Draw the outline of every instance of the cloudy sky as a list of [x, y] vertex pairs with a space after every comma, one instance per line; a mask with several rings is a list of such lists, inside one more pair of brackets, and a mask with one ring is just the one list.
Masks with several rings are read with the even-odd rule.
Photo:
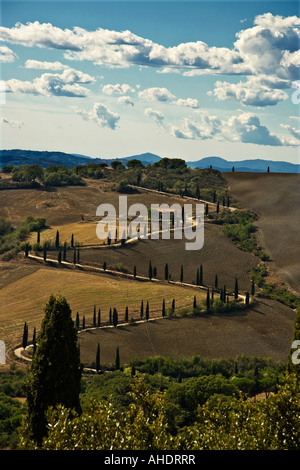
[[269, 1], [265, 2], [191, 1], [63, 1], [10, 1], [1, 0], [0, 49], [1, 149], [54, 150], [97, 157], [121, 157], [149, 152], [163, 156], [183, 158], [190, 161], [213, 155], [232, 160], [262, 158], [299, 163], [299, 108], [300, 86], [299, 17], [298, 2]]

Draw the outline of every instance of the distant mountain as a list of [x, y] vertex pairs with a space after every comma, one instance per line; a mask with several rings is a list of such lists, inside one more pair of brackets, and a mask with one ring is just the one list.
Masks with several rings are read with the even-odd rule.
[[[24, 164], [29, 165], [37, 164], [45, 168], [54, 165], [61, 165], [70, 169], [78, 165], [86, 165], [90, 163], [106, 163], [110, 166], [113, 161], [119, 161], [125, 164], [128, 160], [139, 159], [144, 165], [156, 163], [163, 158], [159, 156], [151, 153], [146, 153], [120, 158], [92, 158], [84, 155], [74, 154], [69, 154], [62, 152], [35, 151], [15, 149], [13, 150], [0, 150], [0, 168], [5, 165], [11, 164], [17, 166]], [[188, 167], [204, 169], [211, 167], [222, 172], [232, 171], [233, 166], [235, 171], [254, 172], [266, 172], [269, 166], [271, 172], [288, 173], [300, 173], [300, 165], [293, 164], [288, 162], [259, 159], [250, 159], [239, 161], [228, 161], [222, 158], [215, 156], [200, 159], [196, 161], [187, 161]]]
[[260, 159], [250, 159], [239, 161], [228, 161], [222, 158], [218, 157], [207, 157], [197, 161], [187, 162], [187, 165], [191, 168], [207, 168], [211, 167], [222, 172], [232, 171], [233, 166], [235, 171], [244, 172], [266, 172], [269, 166], [271, 172], [288, 173], [300, 173], [300, 165], [294, 164], [288, 162], [280, 161], [276, 161]]

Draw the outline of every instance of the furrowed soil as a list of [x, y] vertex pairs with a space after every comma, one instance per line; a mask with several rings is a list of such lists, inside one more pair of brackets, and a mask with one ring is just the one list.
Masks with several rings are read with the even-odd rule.
[[230, 194], [242, 206], [253, 210], [258, 214], [259, 218], [256, 224], [258, 228], [257, 237], [260, 244], [270, 256], [272, 261], [267, 264], [270, 271], [283, 280], [296, 294], [300, 295], [300, 212], [300, 174], [256, 173], [224, 173], [223, 175], [228, 182]]

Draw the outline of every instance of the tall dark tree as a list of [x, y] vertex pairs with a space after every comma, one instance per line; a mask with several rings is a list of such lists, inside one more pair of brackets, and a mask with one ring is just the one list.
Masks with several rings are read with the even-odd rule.
[[193, 303], [193, 309], [196, 309], [197, 305], [196, 296], [194, 296]]
[[180, 278], [180, 282], [183, 282], [183, 265], [181, 265]]
[[199, 284], [202, 285], [203, 285], [203, 267], [201, 263], [200, 267], [199, 276]]
[[120, 359], [119, 346], [117, 346], [116, 351], [115, 365], [115, 369], [118, 370], [120, 369]]
[[171, 311], [172, 309], [172, 314], [174, 314], [175, 310], [175, 299], [172, 300], [172, 304]]
[[103, 264], [103, 270], [105, 271], [107, 266], [106, 261], [104, 261]]
[[137, 271], [136, 270], [136, 266], [134, 266], [133, 275], [135, 277], [136, 277]]
[[112, 310], [110, 307], [109, 316], [109, 323], [112, 324]]
[[140, 318], [143, 318], [144, 311], [143, 300], [141, 301], [140, 312]]
[[149, 261], [148, 276], [151, 281], [153, 274], [151, 261]]
[[98, 311], [97, 322], [97, 326], [100, 327], [101, 323], [101, 312], [99, 307]]
[[59, 249], [58, 254], [58, 263], [61, 263], [62, 259], [62, 256], [61, 249]]
[[37, 244], [40, 244], [40, 230], [38, 230], [37, 233]]
[[72, 249], [74, 246], [74, 236], [72, 232], [71, 238], [71, 242], [70, 242]]
[[255, 294], [255, 284], [253, 280], [252, 279], [251, 286], [251, 295], [254, 296]]
[[44, 244], [43, 251], [43, 258], [46, 263], [47, 257], [47, 251], [46, 244]]
[[128, 317], [128, 306], [126, 306], [125, 311], [125, 322], [128, 322], [129, 318]]
[[65, 298], [51, 296], [45, 308], [45, 313], [38, 339], [38, 344], [36, 352], [32, 360], [30, 369], [25, 386], [26, 396], [26, 415], [22, 431], [24, 438], [35, 442], [39, 447], [47, 433], [47, 426], [46, 413], [49, 407], [60, 405], [80, 413], [81, 409], [79, 396], [82, 370], [77, 339], [77, 332], [71, 314], [71, 309]]
[[245, 297], [245, 304], [248, 305], [249, 303], [249, 293], [247, 290]]
[[76, 251], [74, 248], [73, 255], [73, 264], [76, 265]]
[[238, 298], [238, 282], [237, 278], [235, 278], [235, 282], [234, 295], [235, 300], [239, 299]]
[[209, 212], [209, 207], [207, 203], [206, 202], [205, 209], [205, 215], [207, 216]]
[[149, 303], [147, 300], [146, 308], [145, 317], [148, 322], [149, 319]]
[[117, 327], [118, 323], [118, 313], [116, 308], [113, 308], [113, 315], [112, 320], [114, 328], [115, 327]]
[[25, 256], [27, 259], [29, 252], [29, 245], [27, 242], [25, 245]]
[[99, 342], [97, 346], [96, 359], [96, 371], [99, 372], [101, 368], [100, 363], [100, 347]]
[[77, 250], [77, 262], [79, 265], [80, 261], [80, 250], [78, 245]]
[[168, 263], [166, 263], [165, 266], [165, 280], [167, 281], [169, 278], [169, 274]]
[[59, 238], [59, 231], [57, 230], [56, 234], [55, 247], [58, 249], [60, 245]]
[[85, 324], [85, 315], [83, 315], [82, 322], [82, 329], [84, 330], [86, 325]]
[[93, 319], [93, 326], [96, 327], [96, 307], [94, 304]]
[[219, 211], [219, 201], [217, 201], [216, 212], [218, 215]]
[[214, 286], [217, 290], [218, 286], [218, 278], [217, 273], [215, 276]]
[[33, 354], [35, 354], [37, 346], [36, 339], [36, 327], [34, 327], [33, 337], [32, 341], [33, 347]]
[[24, 350], [27, 346], [28, 342], [28, 326], [26, 322], [25, 321], [23, 330], [22, 345], [22, 346]]

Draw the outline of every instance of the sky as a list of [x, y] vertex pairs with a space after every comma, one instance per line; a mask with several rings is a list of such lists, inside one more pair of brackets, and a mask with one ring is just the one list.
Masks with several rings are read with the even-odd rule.
[[278, 1], [147, 1], [62, 1], [56, 0], [22, 1], [2, 0], [0, 22], [0, 97], [1, 149], [20, 149], [58, 151], [101, 158], [118, 158], [150, 152], [160, 156], [195, 161], [208, 156], [217, 156], [232, 161], [259, 158], [300, 164], [299, 152], [300, 132], [299, 126], [300, 66], [299, 38], [300, 15], [298, 2]]

